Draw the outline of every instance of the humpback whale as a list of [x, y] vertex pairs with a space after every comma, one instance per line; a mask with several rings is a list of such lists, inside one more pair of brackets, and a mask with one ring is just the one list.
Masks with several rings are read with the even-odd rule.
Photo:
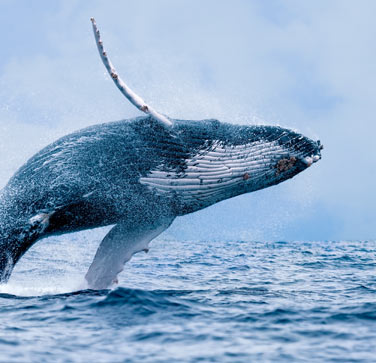
[[0, 193], [0, 282], [7, 282], [16, 263], [35, 242], [45, 237], [83, 230], [101, 226], [114, 225], [100, 244], [93, 261], [85, 277], [88, 287], [95, 289], [107, 288], [116, 280], [124, 265], [135, 253], [148, 250], [150, 241], [168, 228], [176, 217], [200, 210], [220, 201], [277, 184], [291, 178], [321, 159], [321, 144], [294, 131], [276, 126], [246, 126], [220, 122], [214, 119], [195, 121], [172, 119], [156, 111], [126, 85], [113, 66], [104, 48], [95, 20], [91, 19], [96, 43], [103, 62], [111, 77], [125, 97], [147, 115], [131, 119], [95, 125], [65, 136], [41, 150], [23, 165], [14, 175]]

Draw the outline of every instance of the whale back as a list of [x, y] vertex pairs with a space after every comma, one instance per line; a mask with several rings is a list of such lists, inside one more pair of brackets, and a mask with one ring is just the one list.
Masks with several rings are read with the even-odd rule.
[[[86, 228], [114, 223], [136, 205], [142, 205], [152, 201], [151, 194], [141, 192], [145, 188], [138, 183], [139, 178], [165, 159], [172, 165], [178, 166], [178, 160], [170, 155], [184, 154], [184, 149], [177, 149], [167, 131], [157, 123], [148, 122], [148, 116], [131, 120], [108, 123], [90, 127], [63, 137], [40, 151], [24, 164], [9, 181], [2, 193], [1, 204], [5, 214], [28, 220], [37, 214], [54, 212], [62, 218], [62, 212], [83, 216], [70, 221], [67, 215], [59, 224], [64, 224], [62, 232], [79, 228]], [[162, 138], [168, 142], [162, 147], [156, 147], [156, 142]]]

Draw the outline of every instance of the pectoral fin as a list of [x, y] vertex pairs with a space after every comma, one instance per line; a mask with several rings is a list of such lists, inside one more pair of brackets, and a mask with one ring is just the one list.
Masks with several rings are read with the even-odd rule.
[[150, 241], [167, 229], [173, 221], [174, 217], [159, 218], [152, 222], [148, 221], [126, 221], [113, 227], [100, 244], [93, 261], [85, 277], [89, 288], [94, 289], [104, 289], [109, 287], [116, 280], [117, 276], [123, 269], [125, 263], [130, 260], [135, 253], [142, 251], [148, 251]]

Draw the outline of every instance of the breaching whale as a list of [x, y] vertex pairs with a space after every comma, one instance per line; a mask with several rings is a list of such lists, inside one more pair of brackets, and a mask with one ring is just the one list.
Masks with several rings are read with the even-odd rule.
[[0, 193], [0, 283], [8, 281], [14, 266], [23, 254], [37, 241], [45, 237], [108, 225], [115, 225], [102, 241], [86, 275], [87, 287], [95, 289], [107, 288], [114, 282], [125, 264], [136, 252], [148, 250], [150, 241], [168, 228], [176, 216], [180, 216], [200, 210], [220, 201], [277, 184], [296, 175], [321, 158], [321, 146], [319, 141], [314, 141], [294, 131], [274, 126], [242, 126], [211, 120], [192, 121], [171, 119], [159, 113], [149, 106], [122, 81], [108, 57], [95, 22], [91, 19], [99, 53], [111, 77], [122, 93], [139, 109], [148, 115], [142, 117], [92, 126], [63, 137], [40, 151], [24, 164], [15, 174]]

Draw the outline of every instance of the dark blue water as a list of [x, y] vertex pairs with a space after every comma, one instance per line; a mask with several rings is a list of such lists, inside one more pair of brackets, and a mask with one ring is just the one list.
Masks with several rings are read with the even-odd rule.
[[353, 362], [376, 361], [376, 242], [312, 242], [190, 241], [182, 242], [160, 239], [154, 242], [149, 253], [135, 256], [120, 277], [120, 284], [115, 290], [71, 292], [79, 285], [101, 237], [92, 232], [89, 236], [84, 234], [39, 242], [21, 261], [8, 285], [0, 287], [0, 362], [59, 362], [63, 361], [126, 362], [136, 361], [149, 362], [238, 362], [261, 361]]

